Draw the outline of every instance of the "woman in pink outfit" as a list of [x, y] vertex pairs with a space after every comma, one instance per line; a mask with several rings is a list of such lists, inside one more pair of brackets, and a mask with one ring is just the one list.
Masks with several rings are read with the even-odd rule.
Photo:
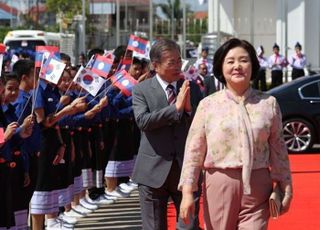
[[197, 183], [200, 172], [204, 169], [204, 214], [205, 226], [207, 230], [218, 229], [224, 230], [237, 229], [267, 229], [268, 221], [270, 216], [268, 202], [274, 183], [279, 183], [284, 195], [282, 202], [282, 213], [286, 212], [289, 208], [292, 195], [292, 183], [287, 150], [282, 135], [282, 125], [280, 109], [275, 98], [250, 87], [250, 80], [257, 76], [259, 65], [254, 47], [246, 41], [233, 38], [221, 46], [216, 52], [214, 58], [214, 74], [220, 81], [226, 85], [225, 89], [209, 96], [202, 100], [199, 105], [189, 132], [186, 144], [184, 160], [179, 187], [183, 194], [180, 210], [180, 216], [187, 222], [194, 209], [193, 193], [197, 188]]

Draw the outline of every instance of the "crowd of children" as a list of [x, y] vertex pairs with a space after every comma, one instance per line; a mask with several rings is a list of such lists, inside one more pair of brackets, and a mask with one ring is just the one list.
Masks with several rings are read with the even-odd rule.
[[[61, 53], [60, 58], [66, 65], [57, 85], [37, 77], [39, 72], [32, 60], [28, 59], [22, 59], [15, 62], [10, 72], [2, 72], [0, 89], [1, 97], [0, 123], [2, 135], [0, 146], [0, 181], [1, 185], [0, 229], [28, 229], [28, 219], [29, 213], [31, 226], [33, 230], [48, 229], [72, 229], [78, 218], [83, 217], [97, 209], [99, 205], [114, 203], [118, 198], [127, 196], [138, 186], [130, 178], [139, 144], [140, 134], [133, 117], [131, 96], [125, 95], [107, 80], [95, 98], [87, 93], [73, 81], [78, 71], [78, 67], [70, 66], [70, 56]], [[128, 73], [139, 82], [146, 77], [146, 62], [140, 59], [133, 58]], [[125, 46], [121, 46], [113, 51], [114, 59], [109, 75], [113, 75], [118, 68], [120, 62], [125, 55], [130, 55]], [[104, 51], [99, 49], [94, 49], [89, 52], [88, 57], [98, 54], [103, 55]]]

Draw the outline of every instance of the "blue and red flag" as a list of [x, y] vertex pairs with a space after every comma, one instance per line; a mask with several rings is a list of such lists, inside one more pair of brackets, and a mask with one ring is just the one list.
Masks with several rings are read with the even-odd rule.
[[46, 54], [47, 58], [50, 54], [53, 54], [58, 57], [60, 58], [59, 51], [59, 47], [55, 46], [36, 46], [35, 64], [35, 68], [40, 67], [41, 67], [43, 59], [43, 55]]
[[136, 80], [124, 70], [122, 70], [114, 75], [110, 78], [112, 82], [113, 85], [120, 89], [122, 93], [126, 96], [131, 96], [132, 92], [132, 88], [138, 83], [137, 80]]
[[105, 56], [97, 55], [94, 60], [91, 69], [91, 71], [98, 75], [103, 77], [106, 78], [108, 77], [108, 75], [113, 63], [113, 59], [109, 57]]
[[130, 35], [130, 36], [127, 48], [129, 50], [135, 51], [139, 53], [143, 54], [145, 53], [148, 42], [148, 41], [134, 35]]

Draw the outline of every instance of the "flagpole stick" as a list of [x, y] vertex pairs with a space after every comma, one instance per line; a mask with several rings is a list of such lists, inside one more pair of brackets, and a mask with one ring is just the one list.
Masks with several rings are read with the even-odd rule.
[[[123, 57], [122, 58], [119, 63], [116, 69], [116, 73], [115, 71], [116, 74], [119, 70], [119, 68], [122, 64], [122, 63], [126, 56], [128, 48], [127, 50], [126, 48], [126, 50]], [[106, 91], [104, 96], [106, 96], [106, 92], [107, 93]], [[113, 85], [112, 83], [111, 85]]]
[[73, 81], [71, 81], [71, 82], [64, 94], [65, 96], [69, 91], [70, 89], [73, 84]]
[[[71, 87], [73, 83], [73, 82], [72, 80], [68, 87], [66, 91], [64, 92], [60, 98], [66, 95], [67, 95], [67, 94]], [[56, 114], [58, 111], [60, 107], [57, 107], [54, 114]]]
[[77, 97], [78, 98], [79, 98], [83, 90], [83, 88], [81, 88], [79, 93]]
[[108, 91], [109, 93], [109, 91], [114, 84], [113, 83], [111, 84], [107, 87], [104, 89], [98, 94], [89, 102], [87, 103], [90, 104], [99, 96], [103, 93], [106, 93], [104, 95], [105, 97]]
[[[36, 69], [38, 68], [34, 67], [34, 72], [33, 76], [34, 74], [33, 88], [34, 89], [36, 88]], [[34, 94], [35, 94], [35, 90], [34, 91], [33, 89], [32, 96], [32, 105], [35, 101]]]
[[27, 106], [29, 101], [32, 96], [30, 95], [27, 100], [25, 105], [24, 106], [22, 111], [20, 115], [17, 120], [18, 125], [20, 123], [20, 119], [21, 119], [24, 112]]
[[34, 108], [36, 103], [36, 99], [38, 92], [38, 91], [40, 84], [40, 79], [41, 81], [40, 76], [41, 69], [40, 67], [39, 77], [37, 83], [36, 89], [34, 91], [34, 96], [32, 106], [31, 114], [35, 113], [34, 112]]
[[[33, 114], [36, 100], [36, 95], [37, 97], [38, 90], [40, 83], [40, 77], [43, 64], [44, 60], [44, 54], [42, 57], [41, 64], [38, 75], [38, 78], [37, 85], [34, 91], [33, 92], [33, 100], [31, 114]], [[37, 68], [35, 68], [34, 71], [34, 81], [35, 83], [37, 72]]]

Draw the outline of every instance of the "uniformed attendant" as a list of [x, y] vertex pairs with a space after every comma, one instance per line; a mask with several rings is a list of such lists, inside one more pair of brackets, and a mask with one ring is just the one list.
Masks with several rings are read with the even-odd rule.
[[[123, 114], [127, 113], [123, 109], [125, 108], [126, 100], [120, 95], [118, 95], [119, 91], [116, 87], [112, 86], [110, 82], [108, 81], [103, 88], [106, 89], [106, 94], [108, 98], [108, 107], [102, 111], [101, 115], [104, 122], [104, 136], [105, 154], [107, 157], [106, 165], [104, 175], [106, 188], [107, 192], [103, 195], [108, 199], [116, 200], [120, 197], [124, 197], [129, 196], [117, 189], [118, 181], [118, 177], [127, 177], [131, 175], [130, 168], [128, 172], [123, 172], [128, 168], [128, 164], [133, 164], [133, 143], [132, 139], [133, 133], [132, 131], [128, 132], [128, 130], [132, 129], [131, 123], [126, 115]], [[120, 68], [119, 63], [121, 63], [122, 58], [132, 58], [132, 51], [128, 51], [126, 46], [118, 46], [114, 51], [114, 61], [109, 76], [111, 76]], [[134, 66], [129, 66], [135, 76], [141, 71], [134, 71]], [[137, 59], [133, 61], [138, 64], [139, 60]], [[130, 157], [128, 160], [128, 153]], [[124, 141], [128, 139], [128, 142]]]
[[200, 65], [199, 63], [198, 70], [198, 75], [196, 79], [195, 78], [195, 82], [199, 87], [202, 93], [204, 93], [205, 88], [204, 87], [204, 80], [208, 75], [208, 68], [206, 64], [205, 63], [201, 63]]
[[4, 86], [4, 91], [3, 96], [1, 99], [1, 107], [4, 115], [3, 122], [9, 130], [14, 130], [14, 134], [1, 148], [1, 152], [3, 156], [1, 161], [7, 165], [6, 169], [7, 173], [7, 182], [6, 187], [11, 194], [7, 199], [7, 205], [9, 212], [7, 214], [14, 217], [15, 227], [19, 229], [25, 229], [28, 225], [27, 219], [28, 201], [24, 187], [26, 187], [30, 184], [30, 180], [28, 172], [25, 169], [24, 165], [27, 165], [24, 162], [28, 160], [22, 156], [20, 149], [23, 143], [23, 140], [31, 135], [33, 126], [32, 116], [30, 115], [26, 117], [19, 123], [15, 111], [15, 107], [11, 104], [18, 98], [20, 79], [16, 74], [10, 73], [2, 77], [2, 79]]
[[194, 63], [194, 67], [197, 69], [198, 69], [200, 64], [205, 64], [207, 66], [208, 74], [211, 74], [213, 69], [213, 64], [212, 66], [213, 61], [212, 60], [208, 58], [209, 53], [209, 49], [208, 47], [204, 47], [203, 49], [202, 47], [201, 53], [201, 57]]
[[283, 70], [288, 64], [286, 57], [285, 57], [279, 53], [280, 47], [275, 43], [273, 47], [273, 55], [270, 56], [268, 60], [269, 66], [270, 69], [271, 67], [271, 88], [273, 88], [279, 85], [283, 84]]
[[302, 48], [301, 44], [298, 41], [295, 46], [295, 52], [289, 59], [289, 63], [292, 68], [292, 80], [293, 80], [300, 77], [305, 76], [304, 69], [306, 67], [307, 61], [306, 56], [301, 52]]
[[106, 194], [109, 196], [119, 198], [129, 196], [117, 188], [118, 181], [117, 178], [123, 177], [127, 177], [131, 176], [134, 165], [133, 132], [133, 128], [134, 124], [133, 120], [132, 97], [127, 97], [121, 93], [122, 92], [118, 89], [114, 87], [110, 91], [112, 95], [108, 95], [109, 105], [113, 108], [115, 116], [114, 128], [115, 132], [114, 135], [114, 139], [112, 149], [108, 161], [105, 172], [105, 177], [107, 185], [107, 189]]
[[41, 78], [38, 85], [34, 109], [37, 121], [40, 124], [42, 136], [41, 143], [41, 149], [39, 159], [38, 177], [35, 191], [32, 197], [30, 205], [30, 211], [32, 215], [32, 229], [39, 230], [43, 228], [44, 216], [46, 213], [47, 217], [47, 229], [53, 229], [58, 227], [62, 224], [57, 220], [57, 216], [59, 208], [59, 204], [58, 200], [59, 192], [58, 190], [62, 189], [61, 184], [61, 180], [59, 170], [59, 164], [63, 163], [63, 159], [66, 146], [61, 137], [60, 130], [56, 127], [56, 123], [65, 115], [71, 115], [77, 112], [77, 104], [82, 102], [83, 98], [74, 101], [56, 113], [56, 106], [60, 99], [60, 94], [57, 88], [53, 85], [42, 79]]
[[[99, 204], [109, 204], [114, 202], [107, 199], [103, 196], [104, 192], [103, 180], [103, 174], [101, 171], [103, 164], [103, 154], [100, 153], [96, 158], [97, 151], [93, 148], [104, 147], [101, 144], [101, 138], [98, 138], [101, 132], [101, 128], [97, 125], [94, 127], [100, 121], [99, 117], [101, 110], [107, 105], [107, 101], [105, 97], [102, 98], [98, 101], [94, 100], [92, 96], [87, 95], [85, 99], [87, 107], [87, 111], [81, 112], [74, 115], [65, 117], [62, 122], [65, 123], [65, 120], [69, 119], [68, 123], [69, 129], [71, 126], [74, 132], [73, 138], [74, 144], [75, 158], [74, 177], [75, 175], [74, 186], [75, 194], [72, 205], [72, 210], [69, 212], [65, 212], [65, 215], [75, 217], [81, 217], [93, 210], [97, 209]], [[103, 187], [103, 192], [101, 196], [97, 195], [99, 197], [94, 197], [94, 200], [86, 196], [86, 189], [92, 188], [94, 186], [96, 191], [98, 187]], [[78, 96], [80, 90], [75, 90], [71, 97]], [[99, 128], [99, 130], [92, 131], [95, 128]], [[82, 169], [82, 175], [80, 174]], [[94, 135], [93, 133], [97, 131]]]
[[[62, 141], [66, 146], [63, 160], [63, 164], [58, 164], [61, 181], [61, 187], [64, 188], [60, 190], [59, 200], [60, 212], [59, 219], [68, 224], [72, 225], [76, 223], [77, 219], [73, 217], [68, 217], [62, 214], [65, 212], [63, 211], [68, 212], [72, 210], [71, 203], [73, 199], [74, 191], [74, 184], [73, 168], [75, 161], [75, 148], [73, 140], [73, 130], [71, 129], [70, 120], [64, 119], [68, 116], [65, 116], [56, 123], [59, 129]], [[69, 70], [70, 67], [67, 66], [63, 72], [61, 77], [57, 85], [57, 87], [61, 96], [60, 101], [57, 105], [57, 110], [64, 107], [65, 105], [70, 104], [71, 99], [69, 95], [71, 85], [73, 79]]]
[[[99, 97], [94, 98], [92, 95], [88, 95], [87, 97], [90, 109], [87, 114], [85, 114], [87, 120], [90, 119], [90, 127], [88, 127], [88, 138], [90, 146], [91, 154], [91, 160], [90, 164], [93, 171], [93, 188], [95, 188], [91, 190], [91, 197], [98, 202], [98, 204], [102, 203], [103, 205], [105, 199], [104, 194], [105, 190], [104, 183], [104, 172], [106, 157], [104, 150], [105, 146], [104, 147], [103, 124], [102, 118], [100, 113], [102, 109], [108, 104], [107, 97], [103, 95]], [[108, 201], [105, 203], [113, 203], [113, 201]]]
[[[88, 197], [86, 197], [86, 190], [89, 184], [89, 181], [85, 182], [83, 180], [83, 176], [87, 178], [91, 177], [90, 188], [92, 185], [92, 168], [89, 168], [90, 157], [87, 157], [88, 161], [88, 164], [84, 164], [84, 156], [89, 156], [90, 151], [88, 138], [88, 134], [87, 129], [83, 129], [91, 122], [91, 117], [99, 111], [93, 106], [89, 106], [86, 111], [81, 112], [72, 116], [72, 127], [74, 132], [73, 139], [75, 147], [75, 154], [74, 177], [74, 193], [73, 205], [75, 206], [80, 205], [87, 209], [91, 210], [95, 210], [101, 202], [99, 202], [96, 204]], [[79, 96], [79, 92], [81, 91], [80, 86], [74, 85], [71, 96], [73, 100]], [[73, 77], [75, 77], [78, 68], [72, 68], [70, 72]], [[86, 106], [89, 102], [88, 97], [86, 99]], [[83, 174], [81, 173], [83, 169]]]
[[11, 152], [5, 146], [6, 144], [12, 137], [16, 132], [18, 126], [16, 122], [11, 123], [9, 124], [5, 124], [5, 119], [1, 106], [0, 111], [0, 128], [5, 130], [4, 133], [4, 143], [0, 143], [0, 185], [1, 183], [0, 190], [0, 203], [1, 201], [0, 210], [0, 227], [5, 229], [16, 226], [15, 220], [13, 204], [13, 187], [11, 183], [12, 182], [11, 177], [11, 170], [12, 172], [11, 166], [14, 166], [14, 164], [11, 164]]
[[264, 57], [264, 49], [262, 45], [260, 45], [257, 49], [256, 51], [260, 66], [259, 73], [258, 71], [258, 75], [253, 81], [253, 88], [263, 90], [261, 91], [265, 91], [267, 90], [266, 79], [266, 71], [268, 67], [268, 62], [267, 58]]

